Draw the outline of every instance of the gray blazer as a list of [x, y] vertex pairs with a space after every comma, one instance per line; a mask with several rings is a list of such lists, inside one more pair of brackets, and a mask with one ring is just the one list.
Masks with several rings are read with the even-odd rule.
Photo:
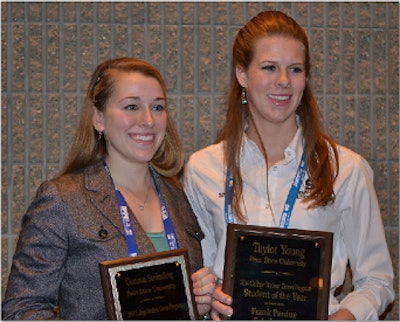
[[[29, 207], [22, 221], [22, 228], [13, 261], [2, 309], [2, 319], [55, 319], [54, 307], [59, 306], [59, 318], [71, 320], [94, 320], [107, 319], [98, 264], [102, 261], [128, 257], [124, 231], [112, 182], [101, 162], [74, 173], [64, 175], [50, 181], [46, 181], [39, 187], [36, 198]], [[180, 248], [188, 248], [191, 272], [203, 267], [200, 242], [204, 237], [193, 212], [183, 191], [165, 180], [160, 175], [156, 178], [166, 202], [177, 236]], [[155, 252], [154, 246], [132, 213], [130, 213], [139, 255]]]

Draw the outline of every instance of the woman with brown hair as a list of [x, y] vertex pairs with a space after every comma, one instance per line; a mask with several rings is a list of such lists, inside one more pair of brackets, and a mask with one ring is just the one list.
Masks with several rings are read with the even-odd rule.
[[60, 176], [41, 185], [35, 198], [23, 218], [22, 227], [9, 278], [3, 308], [3, 319], [56, 319], [55, 308], [59, 311], [59, 318], [70, 320], [99, 320], [107, 318], [99, 269], [99, 262], [139, 255], [184, 248], [188, 250], [190, 268], [192, 272], [193, 287], [199, 314], [206, 314], [211, 308], [211, 294], [214, 288], [215, 277], [203, 266], [200, 241], [204, 237], [177, 177], [184, 160], [181, 144], [168, 113], [165, 82], [157, 69], [146, 62], [132, 58], [119, 58], [106, 61], [97, 67], [92, 76], [81, 118], [68, 160]]

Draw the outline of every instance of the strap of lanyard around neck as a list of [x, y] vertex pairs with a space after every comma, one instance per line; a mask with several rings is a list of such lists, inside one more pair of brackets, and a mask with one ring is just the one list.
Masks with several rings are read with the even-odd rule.
[[[127, 202], [119, 190], [115, 186], [113, 182], [121, 218], [123, 223], [128, 251], [128, 256], [138, 256], [138, 251], [137, 244], [135, 239], [131, 220], [129, 214]], [[149, 166], [150, 173], [157, 192], [160, 203], [162, 216], [164, 227], [170, 250], [179, 248], [178, 243], [171, 219], [169, 215], [165, 200], [162, 194], [158, 184], [155, 178], [154, 170]], [[111, 172], [105, 161], [103, 161], [104, 166], [107, 172], [111, 176]]]
[[[295, 203], [306, 172], [306, 157], [305, 153], [303, 153], [301, 161], [298, 167], [290, 189], [284, 206], [280, 220], [279, 226], [283, 228], [288, 228], [293, 209]], [[228, 171], [226, 178], [225, 199], [224, 211], [226, 223], [234, 223], [234, 216], [231, 205], [229, 201], [234, 199], [229, 197], [232, 192], [231, 187], [232, 189], [233, 180]]]

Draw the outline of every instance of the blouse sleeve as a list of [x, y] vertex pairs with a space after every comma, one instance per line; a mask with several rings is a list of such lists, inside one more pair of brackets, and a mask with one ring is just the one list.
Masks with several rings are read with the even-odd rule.
[[342, 229], [344, 241], [346, 246], [352, 271], [354, 290], [345, 297], [340, 304], [340, 308], [349, 309], [358, 320], [378, 320], [379, 316], [394, 299], [393, 280], [393, 269], [389, 253], [377, 198], [373, 183], [373, 175], [372, 170], [366, 161], [361, 156], [356, 164], [351, 170], [348, 187], [352, 187], [352, 191], [347, 191], [342, 212]]
[[192, 207], [201, 228], [205, 236], [205, 238], [201, 241], [204, 265], [209, 268], [214, 265], [217, 248], [214, 226], [211, 214], [207, 210], [206, 205], [206, 201], [204, 198], [204, 194], [207, 190], [204, 181], [201, 180], [202, 175], [194, 165], [189, 161], [185, 167], [185, 171], [183, 179], [184, 190]]

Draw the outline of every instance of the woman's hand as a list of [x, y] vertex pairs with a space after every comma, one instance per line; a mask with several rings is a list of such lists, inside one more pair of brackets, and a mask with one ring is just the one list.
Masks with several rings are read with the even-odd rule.
[[214, 291], [216, 284], [217, 279], [216, 276], [210, 273], [208, 269], [204, 267], [193, 273], [191, 277], [193, 284], [193, 292], [195, 296], [195, 301], [197, 305], [199, 315], [201, 316], [211, 311], [212, 295]]
[[341, 309], [334, 313], [335, 314], [330, 315], [328, 319], [331, 320], [356, 320], [355, 316], [348, 310], [346, 309]]
[[[212, 320], [221, 320], [221, 315], [232, 316], [233, 312], [231, 305], [233, 301], [232, 297], [222, 291], [222, 285], [217, 285], [214, 290], [213, 295], [211, 315]], [[329, 316], [329, 320], [356, 320], [355, 316], [347, 309], [342, 309]]]
[[230, 316], [233, 314], [233, 310], [231, 306], [229, 305], [231, 305], [233, 301], [232, 297], [222, 291], [222, 285], [217, 285], [213, 293], [212, 307], [211, 314], [211, 318], [214, 320], [221, 320], [220, 314], [228, 316]]

